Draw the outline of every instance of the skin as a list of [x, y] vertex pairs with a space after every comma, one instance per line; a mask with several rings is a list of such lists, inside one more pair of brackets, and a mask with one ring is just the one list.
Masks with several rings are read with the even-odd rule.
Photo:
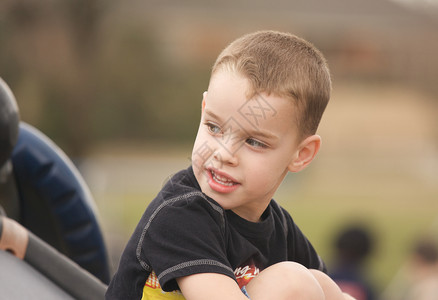
[[195, 175], [203, 192], [215, 200], [225, 209], [230, 209], [241, 217], [253, 222], [257, 222], [288, 172], [298, 172], [307, 166], [313, 159], [320, 147], [320, 137], [316, 135], [309, 136], [303, 140], [298, 139], [298, 130], [293, 122], [296, 111], [292, 100], [271, 95], [261, 94], [265, 107], [269, 102], [271, 115], [275, 112], [275, 116], [266, 115], [257, 119], [257, 124], [248, 120], [243, 113], [239, 113], [247, 108], [258, 106], [257, 99], [247, 99], [246, 94], [249, 88], [248, 80], [238, 74], [231, 71], [220, 70], [212, 76], [208, 90], [204, 95], [201, 121], [192, 154], [192, 163]]

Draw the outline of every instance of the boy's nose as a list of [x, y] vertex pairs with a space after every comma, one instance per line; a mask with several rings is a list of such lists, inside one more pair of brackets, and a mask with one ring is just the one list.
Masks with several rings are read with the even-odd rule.
[[221, 165], [225, 164], [226, 165], [237, 166], [238, 164], [238, 159], [236, 155], [236, 153], [231, 151], [233, 149], [227, 149], [224, 147], [218, 147], [218, 149], [214, 152], [213, 156], [216, 161], [218, 161]]

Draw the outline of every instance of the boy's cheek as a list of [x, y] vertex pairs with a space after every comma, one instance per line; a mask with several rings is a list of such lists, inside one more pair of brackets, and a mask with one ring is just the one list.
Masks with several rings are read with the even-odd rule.
[[195, 145], [192, 154], [191, 160], [194, 170], [198, 170], [202, 169], [205, 162], [213, 154], [213, 150], [211, 149], [207, 143], [203, 143], [199, 144], [195, 143]]
[[191, 161], [193, 169], [195, 173], [198, 173], [201, 168], [202, 168], [202, 164], [203, 162], [198, 158], [194, 156], [192, 156], [192, 161]]

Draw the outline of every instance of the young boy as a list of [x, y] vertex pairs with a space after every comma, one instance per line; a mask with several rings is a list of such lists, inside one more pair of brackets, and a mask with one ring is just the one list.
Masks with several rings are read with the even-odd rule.
[[322, 54], [309, 43], [293, 35], [270, 31], [261, 31], [241, 37], [224, 49], [214, 64], [208, 90], [203, 94], [201, 122], [192, 153], [192, 165], [172, 177], [145, 211], [122, 256], [118, 270], [111, 282], [106, 295], [107, 299], [178, 299], [199, 300], [249, 299], [255, 300], [274, 299], [342, 299], [347, 298], [326, 274], [325, 266], [310, 243], [295, 224], [289, 214], [271, 198], [288, 172], [297, 172], [305, 168], [314, 158], [320, 147], [321, 139], [315, 132], [330, 96], [331, 85], [329, 71]]

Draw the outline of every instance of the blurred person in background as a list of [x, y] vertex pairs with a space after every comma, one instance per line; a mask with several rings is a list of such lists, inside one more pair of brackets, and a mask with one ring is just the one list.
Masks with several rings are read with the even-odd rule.
[[393, 282], [388, 288], [383, 297], [386, 300], [434, 300], [438, 299], [438, 245], [436, 240], [431, 238], [421, 238], [414, 243], [406, 264]]
[[374, 289], [369, 282], [365, 274], [364, 267], [367, 259], [373, 250], [374, 246], [374, 239], [370, 231], [363, 226], [357, 225], [352, 226], [348, 226], [338, 234], [334, 241], [335, 253], [334, 262], [331, 268], [330, 277], [338, 284], [342, 291], [354, 296], [358, 300], [375, 300], [376, 298]]

